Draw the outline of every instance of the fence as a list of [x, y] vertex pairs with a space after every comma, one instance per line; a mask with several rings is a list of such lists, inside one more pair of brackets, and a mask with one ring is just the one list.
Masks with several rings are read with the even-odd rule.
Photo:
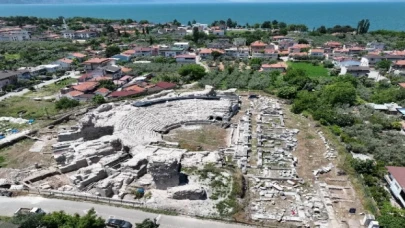
[[137, 207], [141, 207], [145, 205], [145, 203], [140, 201], [136, 201], [117, 199], [111, 199], [113, 198], [95, 196], [84, 194], [79, 193], [69, 192], [50, 190], [30, 189], [18, 190], [0, 189], [0, 190], [9, 191], [15, 193], [35, 194], [38, 195], [46, 197], [64, 198], [75, 199], [81, 199], [79, 200], [98, 202], [111, 204], [116, 205], [126, 206]]

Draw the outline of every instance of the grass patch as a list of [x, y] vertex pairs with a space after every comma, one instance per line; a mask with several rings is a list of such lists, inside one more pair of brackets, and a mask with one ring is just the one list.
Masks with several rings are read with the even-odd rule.
[[315, 67], [312, 63], [300, 62], [288, 62], [288, 66], [292, 68], [304, 70], [307, 72], [308, 76], [313, 78], [322, 77], [328, 77], [329, 75], [328, 70], [323, 67], [322, 65], [316, 66]]
[[0, 102], [0, 116], [4, 116], [19, 117], [19, 113], [23, 111], [22, 117], [27, 119], [32, 118], [36, 119], [42, 117], [55, 115], [59, 112], [55, 108], [54, 102], [48, 101], [35, 101], [31, 98], [27, 97], [20, 97], [14, 96], [16, 97], [11, 97], [4, 100]]
[[18, 54], [10, 54], [6, 53], [4, 56], [5, 60], [19, 60], [21, 58], [20, 54], [16, 53]]
[[42, 87], [40, 90], [36, 91], [31, 91], [24, 95], [27, 97], [38, 97], [49, 96], [53, 95], [57, 93], [63, 88], [73, 83], [77, 82], [77, 79], [71, 78], [67, 78], [63, 80], [61, 80], [59, 81], [49, 85]]

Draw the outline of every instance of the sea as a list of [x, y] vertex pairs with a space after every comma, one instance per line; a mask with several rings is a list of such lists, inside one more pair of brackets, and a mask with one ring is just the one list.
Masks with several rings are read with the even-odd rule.
[[136, 20], [148, 20], [155, 23], [162, 23], [172, 21], [175, 19], [185, 24], [189, 21], [195, 20], [200, 23], [205, 23], [209, 24], [216, 20], [225, 20], [229, 18], [236, 21], [241, 25], [259, 23], [268, 20], [274, 20], [297, 24], [304, 24], [308, 26], [310, 30], [323, 25], [330, 27], [337, 25], [344, 25], [357, 26], [358, 21], [362, 19], [370, 19], [370, 30], [384, 29], [401, 31], [405, 30], [405, 2], [376, 2], [372, 3], [362, 2], [338, 3], [334, 3], [203, 3], [187, 4], [183, 3], [173, 4], [162, 3], [158, 4], [66, 4], [51, 4], [47, 5], [33, 4], [22, 5], [12, 4], [6, 4], [0, 5], [0, 16], [30, 16], [54, 18], [61, 16], [68, 18], [73, 16], [104, 18], [111, 19], [125, 19], [130, 18]]

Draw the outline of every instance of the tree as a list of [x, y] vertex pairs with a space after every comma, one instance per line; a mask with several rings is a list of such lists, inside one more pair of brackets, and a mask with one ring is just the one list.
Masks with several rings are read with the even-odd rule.
[[264, 21], [261, 26], [261, 28], [265, 28], [268, 29], [272, 28], [272, 26], [270, 21]]
[[193, 35], [193, 41], [196, 43], [198, 43], [200, 33], [198, 27], [194, 27], [193, 30], [192, 37]]
[[100, 83], [99, 84], [98, 88], [105, 88], [112, 91], [116, 89], [117, 88], [117, 84], [116, 86], [113, 81], [109, 80], [102, 80], [98, 82]]
[[110, 57], [120, 53], [121, 51], [119, 47], [115, 45], [110, 45], [112, 46], [108, 46], [105, 51], [105, 53], [106, 57]]
[[181, 26], [181, 24], [178, 20], [177, 22], [177, 18], [176, 20], [175, 18], [172, 24], [176, 26]]
[[187, 25], [191, 27], [192, 25], [192, 24], [189, 20], [187, 24]]
[[130, 24], [134, 22], [133, 20], [129, 18], [129, 19], [126, 20], [126, 24]]
[[222, 53], [217, 51], [212, 51], [211, 55], [213, 58], [215, 60], [222, 55]]
[[327, 31], [326, 27], [322, 25], [322, 26], [317, 29], [318, 32], [322, 34], [326, 34], [327, 32]]
[[278, 97], [286, 99], [291, 99], [295, 97], [297, 93], [297, 91], [296, 87], [287, 86], [285, 87], [280, 88], [277, 94]]
[[364, 19], [358, 22], [357, 30], [357, 34], [364, 34], [368, 32], [370, 25], [370, 23], [368, 19]]
[[60, 98], [55, 104], [55, 107], [57, 110], [66, 109], [72, 108], [80, 105], [80, 102], [76, 100], [65, 97]]
[[199, 80], [205, 76], [205, 68], [199, 65], [195, 64], [189, 64], [181, 67], [178, 72], [183, 78], [186, 82]]
[[98, 105], [102, 104], [106, 102], [104, 97], [102, 95], [98, 94], [96, 95], [92, 98], [92, 102]]
[[354, 105], [356, 101], [356, 90], [354, 86], [350, 83], [346, 82], [336, 82], [336, 83], [326, 86], [323, 90], [322, 95], [326, 102], [327, 103], [333, 106], [339, 104], [345, 104]]
[[197, 23], [195, 19], [193, 19], [192, 22], [192, 24], [196, 24]]
[[159, 226], [160, 225], [155, 222], [157, 221], [153, 221], [149, 219], [146, 219], [141, 223], [134, 224], [136, 225], [136, 228], [158, 228]]
[[34, 228], [41, 227], [42, 221], [44, 215], [42, 214], [33, 214], [29, 213], [31, 214], [20, 214], [16, 215], [11, 219], [11, 223], [19, 225], [20, 228]]
[[376, 69], [387, 71], [390, 69], [392, 62], [388, 60], [382, 60], [375, 64]]
[[298, 44], [309, 44], [308, 40], [302, 38], [298, 40]]
[[71, 215], [67, 214], [63, 211], [55, 212], [48, 214], [43, 217], [42, 222], [43, 227], [50, 228], [70, 227], [85, 228], [105, 228], [105, 220], [97, 216], [94, 207], [87, 212], [87, 214], [81, 217], [79, 214]]

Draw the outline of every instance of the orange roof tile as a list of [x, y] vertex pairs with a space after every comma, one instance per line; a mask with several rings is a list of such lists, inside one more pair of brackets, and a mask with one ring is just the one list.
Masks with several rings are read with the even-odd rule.
[[94, 58], [90, 59], [84, 62], [84, 64], [99, 64], [110, 61], [110, 59], [106, 58]]
[[65, 58], [57, 60], [60, 62], [63, 62], [68, 64], [70, 64], [74, 61], [73, 60]]
[[79, 91], [73, 90], [75, 91], [72, 91], [66, 94], [72, 97], [80, 96], [81, 95], [85, 93]]
[[146, 89], [139, 87], [141, 86], [136, 85], [132, 85], [132, 86], [125, 88], [125, 91], [133, 91], [139, 93], [146, 91], [144, 90]]
[[261, 41], [256, 41], [254, 42], [249, 46], [254, 47], [265, 47], [267, 44]]
[[73, 85], [73, 89], [74, 89], [78, 91], [84, 92], [88, 91], [93, 90], [97, 87], [99, 83], [97, 82], [84, 82], [78, 85], [74, 86]]
[[71, 55], [78, 58], [82, 58], [86, 57], [86, 55], [81, 53], [72, 53]]
[[403, 66], [405, 66], [405, 60], [399, 60], [395, 62], [394, 65]]
[[100, 88], [94, 92], [98, 93], [96, 92], [100, 93], [104, 93], [102, 94], [108, 93], [111, 91], [105, 88]]

